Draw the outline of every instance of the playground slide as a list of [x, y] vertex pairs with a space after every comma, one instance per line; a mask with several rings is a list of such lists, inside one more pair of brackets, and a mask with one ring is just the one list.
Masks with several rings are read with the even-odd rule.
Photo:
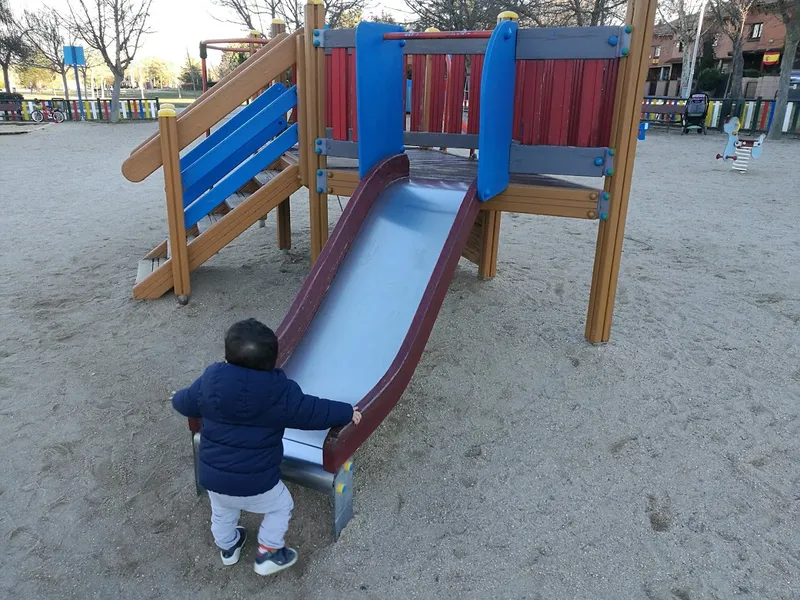
[[279, 365], [308, 393], [348, 402], [358, 407], [363, 413], [362, 423], [327, 432], [287, 430], [283, 441], [286, 459], [300, 464], [321, 465], [329, 473], [335, 473], [392, 410], [406, 387], [419, 360], [480, 207], [474, 184], [408, 179], [408, 156], [398, 155], [379, 163], [361, 182], [278, 331], [281, 350]]

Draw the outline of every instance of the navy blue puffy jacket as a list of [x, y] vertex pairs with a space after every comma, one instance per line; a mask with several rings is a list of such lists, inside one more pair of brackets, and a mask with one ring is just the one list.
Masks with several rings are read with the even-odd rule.
[[346, 424], [352, 420], [353, 410], [351, 405], [304, 394], [297, 383], [287, 378], [282, 370], [262, 371], [249, 369], [226, 363], [214, 363], [191, 386], [176, 393], [172, 401], [175, 409], [184, 416], [202, 418], [201, 443], [199, 451], [199, 482], [204, 488], [218, 493], [235, 496], [252, 496], [268, 491], [280, 481], [280, 466], [283, 456], [282, 440], [285, 428], [321, 430]]

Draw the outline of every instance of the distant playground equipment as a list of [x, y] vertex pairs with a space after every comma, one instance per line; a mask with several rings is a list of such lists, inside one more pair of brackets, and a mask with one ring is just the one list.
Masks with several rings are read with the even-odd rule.
[[691, 96], [687, 101], [685, 105], [682, 121], [683, 127], [682, 133], [686, 135], [689, 131], [694, 130], [699, 134], [706, 134], [706, 119], [708, 114], [709, 104], [709, 96], [704, 93], [699, 93]]
[[755, 138], [740, 138], [739, 133], [741, 126], [738, 117], [732, 117], [725, 121], [723, 128], [728, 137], [727, 142], [722, 154], [717, 154], [716, 158], [721, 159], [725, 162], [732, 161], [732, 169], [744, 173], [747, 171], [750, 159], [759, 159], [763, 149], [763, 145], [766, 135], [762, 134]]
[[[416, 368], [461, 256], [474, 262], [482, 279], [496, 276], [501, 213], [510, 212], [596, 220], [599, 224], [585, 336], [595, 343], [609, 340], [642, 99], [656, 0], [630, 0], [624, 26], [520, 29], [514, 13], [501, 13], [493, 31], [410, 33], [395, 25], [362, 22], [356, 29], [325, 29], [322, 0], [313, 0], [305, 7], [305, 29], [277, 34], [179, 115], [166, 106], [159, 113], [159, 131], [134, 150], [121, 169], [129, 181], [142, 181], [163, 165], [169, 235], [140, 261], [133, 298], [158, 298], [171, 289], [184, 302], [190, 294], [190, 273], [268, 213], [278, 208], [278, 246], [291, 245], [288, 197], [302, 186], [308, 187], [312, 269], [277, 332], [280, 342], [279, 365], [309, 393], [351, 402], [363, 412], [361, 424], [325, 432], [286, 431], [283, 477], [329, 495], [333, 499], [335, 537], [352, 516], [352, 456], [395, 406]], [[350, 197], [329, 239], [328, 194]], [[412, 62], [412, 118], [404, 118], [407, 65]], [[437, 150], [444, 148], [478, 149], [478, 161]], [[557, 176], [595, 176], [597, 184], [585, 187]], [[211, 135], [181, 155], [183, 149], [231, 114]], [[194, 448], [200, 441], [201, 423], [190, 420]], [[461, 132], [467, 81], [469, 85], [466, 134]]]

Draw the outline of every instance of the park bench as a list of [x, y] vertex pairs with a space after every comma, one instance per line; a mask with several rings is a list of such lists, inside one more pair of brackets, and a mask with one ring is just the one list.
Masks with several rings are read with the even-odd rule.
[[642, 104], [642, 116], [641, 121], [646, 123], [666, 125], [668, 130], [674, 124], [681, 126], [679, 122], [674, 122], [670, 117], [674, 115], [683, 115], [685, 109], [684, 105], [670, 104], [648, 104], [646, 100]]

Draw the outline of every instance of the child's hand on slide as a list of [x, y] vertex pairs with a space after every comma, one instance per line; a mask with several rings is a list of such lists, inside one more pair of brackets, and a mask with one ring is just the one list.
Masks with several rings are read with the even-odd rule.
[[360, 423], [362, 416], [361, 412], [355, 409], [354, 408], [353, 413], [352, 421], [356, 426]]

